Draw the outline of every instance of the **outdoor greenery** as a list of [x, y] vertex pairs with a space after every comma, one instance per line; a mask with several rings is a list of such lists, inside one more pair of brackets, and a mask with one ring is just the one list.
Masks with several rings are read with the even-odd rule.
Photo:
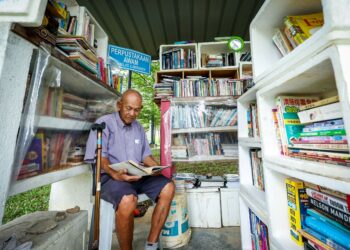
[[49, 204], [49, 199], [51, 186], [48, 185], [31, 190], [24, 193], [13, 196], [8, 199], [5, 206], [4, 216], [2, 221], [4, 224], [14, 219], [23, 215], [37, 211], [47, 211]]
[[[150, 123], [154, 118], [154, 123], [155, 127], [159, 127], [160, 123], [160, 112], [159, 107], [155, 104], [153, 100], [154, 96], [154, 91], [153, 86], [155, 82], [155, 72], [159, 70], [159, 62], [152, 62], [151, 67], [151, 75], [145, 75], [134, 72], [132, 74], [132, 88], [138, 90], [142, 94], [143, 98], [143, 108], [141, 113], [139, 117], [138, 116], [138, 121], [142, 124], [146, 131], [150, 129]], [[128, 87], [122, 86], [126, 89]]]

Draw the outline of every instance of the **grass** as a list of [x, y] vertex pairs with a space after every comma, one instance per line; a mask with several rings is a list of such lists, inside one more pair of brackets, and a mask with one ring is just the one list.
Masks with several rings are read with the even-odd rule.
[[[3, 224], [23, 215], [37, 211], [46, 211], [48, 210], [51, 185], [41, 187], [10, 197], [6, 202], [4, 215], [3, 220]], [[180, 173], [190, 173], [201, 174], [205, 175], [209, 173], [216, 176], [221, 176], [228, 173], [238, 173], [238, 165], [237, 161], [227, 161], [223, 162], [214, 162], [192, 163], [180, 163], [174, 164], [176, 167], [176, 172]], [[160, 153], [159, 149], [152, 149], [152, 153], [155, 158], [159, 163]]]
[[[176, 172], [180, 173], [189, 173], [200, 174], [205, 175], [209, 173], [216, 176], [221, 176], [224, 174], [234, 174], [238, 173], [238, 161], [214, 161], [212, 162], [189, 163], [178, 163], [174, 164], [176, 168]], [[152, 152], [153, 155], [158, 162], [160, 161], [160, 150], [158, 149], [153, 149]]]
[[3, 224], [4, 224], [16, 218], [26, 214], [38, 211], [46, 211], [48, 210], [51, 185], [47, 185], [42, 187], [36, 188], [26, 192], [10, 197], [6, 202], [3, 220]]

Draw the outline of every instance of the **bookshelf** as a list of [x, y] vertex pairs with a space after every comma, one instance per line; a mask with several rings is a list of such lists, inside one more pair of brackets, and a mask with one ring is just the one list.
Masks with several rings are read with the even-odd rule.
[[197, 43], [189, 43], [187, 44], [180, 44], [164, 45], [160, 45], [159, 51], [160, 71], [175, 70], [189, 70], [198, 69], [198, 50]]
[[[98, 46], [96, 51], [98, 56], [102, 57], [104, 60], [105, 65], [107, 61], [108, 36], [99, 24], [91, 14], [86, 7], [80, 6], [70, 6], [72, 7], [68, 7], [68, 11], [69, 11], [71, 16], [77, 16], [78, 23], [77, 24], [76, 35], [78, 36], [82, 36], [86, 35], [86, 29], [84, 25], [85, 25], [87, 21], [92, 25], [94, 26], [94, 32], [93, 37], [97, 40], [97, 44]], [[93, 46], [93, 41], [92, 44], [90, 43], [91, 46]]]
[[[238, 53], [234, 53], [233, 51], [228, 48], [226, 40], [222, 42], [212, 42], [198, 43], [198, 51], [199, 59], [198, 61], [199, 69], [218, 68], [238, 68], [239, 62], [239, 58]], [[216, 60], [222, 62], [217, 65], [215, 64]], [[213, 62], [213, 66], [210, 67], [210, 62]]]
[[[41, 174], [15, 181], [12, 177], [21, 164], [16, 164], [16, 146], [25, 144], [20, 138], [26, 138], [27, 143], [30, 143], [36, 130], [47, 131], [52, 134], [58, 133], [65, 134], [72, 133], [79, 135], [89, 131], [93, 118], [79, 119], [69, 118], [58, 115], [43, 115], [37, 109], [41, 107], [42, 90], [33, 79], [37, 72], [43, 77], [39, 81], [55, 83], [48, 86], [63, 89], [63, 93], [68, 93], [89, 100], [115, 101], [120, 95], [117, 91], [109, 86], [75, 62], [67, 58], [50, 45], [46, 46], [44, 51], [39, 45], [40, 40], [31, 33], [29, 27], [25, 28], [18, 23], [26, 26], [35, 25], [36, 19], [18, 19], [9, 21], [16, 22], [12, 24], [0, 24], [0, 28], [4, 39], [0, 41], [7, 62], [1, 65], [2, 70], [1, 81], [5, 83], [1, 95], [1, 106], [10, 112], [2, 112], [1, 116], [4, 135], [1, 139], [3, 146], [7, 148], [1, 155], [3, 165], [0, 186], [4, 193], [0, 198], [0, 219], [3, 215], [3, 210], [7, 197], [30, 190], [34, 188], [53, 183], [58, 184], [64, 180], [74, 182], [75, 177], [83, 177], [85, 183], [90, 183], [91, 166], [81, 163], [63, 164]], [[108, 39], [107, 35], [85, 7], [74, 6], [75, 1], [66, 1], [69, 9], [90, 15], [90, 20], [95, 26], [95, 38], [98, 44], [97, 55], [101, 56], [106, 60]], [[34, 1], [30, 8], [31, 13], [28, 17], [40, 18], [40, 24], [45, 11], [46, 1]], [[66, 202], [63, 197], [69, 196], [63, 189], [53, 188], [50, 197], [60, 201], [68, 207], [73, 205]], [[47, 53], [41, 64], [37, 67], [39, 50]], [[24, 137], [20, 136], [22, 129], [28, 129], [28, 136]], [[89, 201], [89, 205], [81, 203], [81, 207], [91, 210]], [[79, 203], [79, 198], [71, 195], [72, 201]], [[28, 73], [32, 78], [32, 85], [28, 80]], [[86, 197], [90, 197], [90, 188], [86, 192]], [[25, 97], [31, 104], [25, 105]], [[95, 104], [91, 101], [91, 108], [96, 108]], [[34, 11], [35, 6], [39, 7]], [[33, 90], [33, 86], [38, 88]], [[51, 209], [55, 209], [54, 205]]]
[[[240, 199], [242, 249], [251, 249], [251, 232], [249, 226], [249, 209], [266, 224], [268, 229], [269, 243], [270, 249], [304, 249], [291, 239], [286, 186], [286, 178], [294, 178], [347, 194], [350, 189], [350, 173], [349, 168], [345, 166], [282, 155], [278, 139], [272, 111], [276, 106], [276, 96], [317, 96], [324, 99], [335, 95], [339, 96], [340, 104], [345, 130], [349, 132], [349, 108], [348, 88], [350, 79], [349, 66], [345, 58], [349, 56], [350, 48], [344, 35], [349, 32], [349, 23], [346, 17], [349, 7], [346, 1], [340, 1], [336, 4], [331, 1], [311, 1], [303, 2], [270, 0], [266, 1], [252, 22], [250, 28], [253, 69], [254, 80], [256, 84], [237, 100], [239, 125], [238, 133], [239, 139], [239, 159], [241, 188]], [[314, 13], [322, 11], [324, 15], [324, 24], [321, 29], [287, 55], [283, 57], [272, 42], [273, 30], [282, 25], [284, 16]], [[261, 192], [252, 185], [251, 163], [249, 157], [250, 148], [261, 148], [262, 154], [263, 171], [265, 183], [265, 191]], [[260, 137], [250, 137], [247, 122], [247, 111], [251, 102], [255, 102], [257, 106], [260, 131]], [[347, 134], [347, 142], [350, 134]]]

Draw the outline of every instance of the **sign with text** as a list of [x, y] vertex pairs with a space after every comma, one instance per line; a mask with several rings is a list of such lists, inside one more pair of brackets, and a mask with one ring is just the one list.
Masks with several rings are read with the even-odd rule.
[[120, 47], [113, 45], [109, 45], [108, 50], [108, 54], [109, 60], [112, 66], [114, 65], [119, 68], [126, 70], [129, 70], [144, 74], [150, 74], [151, 60], [151, 56], [134, 50]]

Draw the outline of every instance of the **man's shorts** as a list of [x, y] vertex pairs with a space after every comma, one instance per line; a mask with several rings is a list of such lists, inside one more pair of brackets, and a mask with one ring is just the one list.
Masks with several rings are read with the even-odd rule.
[[102, 186], [101, 191], [101, 198], [113, 204], [114, 208], [117, 209], [120, 202], [123, 196], [133, 194], [136, 196], [139, 194], [145, 194], [156, 203], [159, 195], [164, 186], [170, 182], [171, 180], [161, 175], [157, 176], [150, 176], [142, 177], [140, 180], [132, 182], [121, 181], [117, 181], [112, 178], [107, 174], [102, 173], [101, 176], [101, 182]]

